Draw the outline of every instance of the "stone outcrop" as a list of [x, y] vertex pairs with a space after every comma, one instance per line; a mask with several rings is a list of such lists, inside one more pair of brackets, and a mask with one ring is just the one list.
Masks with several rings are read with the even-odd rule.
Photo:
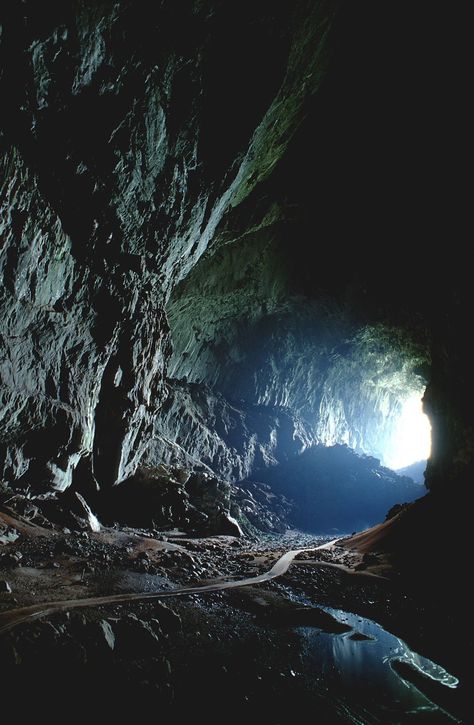
[[168, 396], [157, 417], [154, 432], [144, 458], [151, 465], [161, 462], [175, 466], [210, 472], [232, 481], [248, 478], [251, 474], [300, 453], [315, 442], [314, 433], [288, 409], [261, 405], [247, 406], [244, 401], [230, 405], [224, 396], [204, 384], [169, 379], [167, 383]]
[[231, 484], [208, 473], [193, 472], [183, 469], [161, 466], [157, 468], [139, 468], [135, 474], [120, 485], [104, 492], [96, 501], [106, 521], [159, 530], [164, 530], [177, 528], [189, 532], [203, 534], [225, 534], [241, 536], [242, 532], [237, 522], [231, 514]]
[[209, 472], [160, 465], [156, 468], [141, 467], [133, 476], [119, 486], [103, 492], [95, 499], [101, 518], [109, 524], [114, 523], [151, 529], [164, 534], [169, 530], [180, 530], [187, 533], [203, 535], [227, 535], [240, 537], [244, 534], [252, 535], [257, 532], [282, 533], [289, 527], [288, 516], [293, 507], [292, 502], [282, 495], [273, 492], [268, 484], [249, 482], [243, 484], [233, 484]]
[[[233, 486], [231, 495], [234, 512], [247, 534], [252, 532], [248, 525], [249, 524], [259, 532], [276, 533], [283, 533], [290, 527], [291, 513], [294, 507], [294, 502], [282, 494], [276, 494], [268, 484], [246, 481]], [[294, 495], [294, 490], [290, 495]]]
[[302, 3], [278, 9], [271, 3], [226, 9], [218, 3], [152, 4], [82, 2], [75, 3], [4, 3], [1, 8], [0, 83], [3, 110], [1, 124], [1, 204], [0, 309], [2, 344], [0, 356], [1, 445], [0, 462], [4, 477], [37, 487], [108, 486], [131, 477], [139, 464], [152, 433], [153, 421], [166, 396], [163, 383], [170, 347], [163, 306], [174, 284], [186, 275], [214, 239], [217, 227], [229, 209], [235, 209], [270, 176], [304, 116], [306, 100], [319, 89], [325, 66], [325, 47], [335, 9], [331, 3]]

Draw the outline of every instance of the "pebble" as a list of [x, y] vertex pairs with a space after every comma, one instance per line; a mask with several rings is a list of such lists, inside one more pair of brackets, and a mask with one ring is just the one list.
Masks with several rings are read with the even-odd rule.
[[5, 554], [2, 558], [2, 562], [9, 566], [21, 566], [21, 560], [24, 556], [18, 551], [13, 553]]
[[102, 620], [99, 622], [99, 626], [102, 632], [105, 641], [108, 646], [113, 651], [115, 647], [115, 634], [110, 624], [107, 620]]

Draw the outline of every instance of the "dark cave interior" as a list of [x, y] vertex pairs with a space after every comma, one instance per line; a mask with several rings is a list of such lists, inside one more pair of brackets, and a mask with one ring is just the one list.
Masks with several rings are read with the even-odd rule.
[[[471, 283], [455, 164], [463, 148], [455, 98], [464, 44], [440, 51], [440, 33], [454, 21], [437, 10], [370, 1], [308, 0], [281, 2], [89, 0], [5, 0], [0, 9], [0, 208], [0, 657], [7, 687], [39, 694], [54, 681], [66, 699], [80, 689], [85, 713], [94, 699], [121, 715], [131, 701], [181, 718], [208, 707], [215, 691], [232, 707], [229, 723], [265, 704], [270, 722], [291, 722], [296, 698], [327, 722], [464, 722], [468, 671], [458, 645], [467, 638], [465, 584], [468, 567], [468, 492], [474, 470], [474, 390], [470, 350]], [[267, 580], [263, 574], [292, 550], [292, 566]], [[210, 594], [180, 591], [210, 585]]]

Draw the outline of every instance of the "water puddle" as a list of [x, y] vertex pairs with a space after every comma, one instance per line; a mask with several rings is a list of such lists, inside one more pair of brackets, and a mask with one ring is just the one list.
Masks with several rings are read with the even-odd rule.
[[323, 688], [329, 697], [334, 701], [335, 707], [355, 723], [367, 724], [390, 723], [427, 723], [431, 724], [461, 722], [429, 699], [412, 684], [398, 675], [389, 663], [393, 660], [402, 661], [432, 680], [454, 690], [458, 685], [457, 679], [440, 666], [430, 660], [415, 653], [400, 639], [385, 630], [375, 622], [357, 615], [328, 607], [321, 607], [342, 622], [354, 628], [356, 635], [352, 632], [336, 636], [305, 627], [298, 629], [304, 640], [305, 657], [309, 658], [317, 685]]

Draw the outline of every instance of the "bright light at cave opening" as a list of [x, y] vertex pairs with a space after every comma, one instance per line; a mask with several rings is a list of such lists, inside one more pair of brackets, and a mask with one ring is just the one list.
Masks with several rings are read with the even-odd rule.
[[395, 424], [390, 449], [385, 455], [385, 465], [395, 470], [406, 467], [413, 463], [429, 458], [431, 449], [431, 426], [428, 418], [422, 410], [422, 402], [419, 395], [413, 395], [404, 401], [400, 414]]

